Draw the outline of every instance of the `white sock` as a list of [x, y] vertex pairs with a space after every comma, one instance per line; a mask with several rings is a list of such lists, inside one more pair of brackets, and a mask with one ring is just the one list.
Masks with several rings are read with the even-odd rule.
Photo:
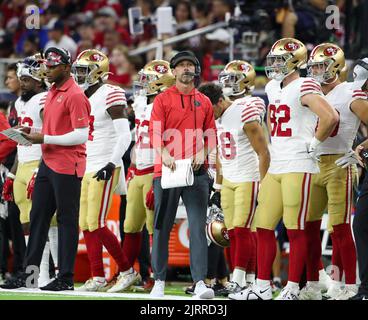
[[299, 283], [294, 282], [290, 281], [287, 282], [287, 287], [294, 291], [295, 290], [299, 290]]
[[356, 284], [345, 284], [345, 288], [349, 290], [352, 290], [357, 291], [357, 287]]
[[331, 283], [331, 287], [338, 289], [340, 289], [342, 284], [341, 283], [340, 281], [332, 280]]
[[255, 274], [253, 273], [247, 273], [246, 276], [246, 282], [249, 283], [253, 283], [251, 284], [255, 283]]
[[319, 269], [319, 278], [321, 279], [323, 279], [330, 276], [326, 273], [325, 269], [321, 269], [320, 271]]
[[58, 265], [58, 227], [51, 227], [50, 226], [48, 235], [50, 243], [50, 249], [53, 261], [56, 269], [57, 269]]
[[119, 273], [121, 274], [119, 275], [124, 275], [122, 276], [129, 274], [133, 272], [133, 268], [132, 267], [127, 270]]
[[239, 286], [243, 287], [244, 285], [246, 273], [245, 271], [235, 268], [233, 272], [233, 277], [232, 281], [237, 283]]
[[266, 280], [258, 279], [256, 281], [257, 286], [261, 287], [262, 288], [270, 286], [270, 280]]
[[28, 245], [29, 235], [24, 235], [25, 239], [26, 248]]
[[39, 279], [49, 279], [49, 265], [50, 249], [50, 245], [48, 241], [47, 241], [45, 245], [44, 249], [40, 266], [40, 270]]
[[93, 277], [93, 281], [94, 280], [101, 283], [105, 282], [107, 280], [103, 277]]

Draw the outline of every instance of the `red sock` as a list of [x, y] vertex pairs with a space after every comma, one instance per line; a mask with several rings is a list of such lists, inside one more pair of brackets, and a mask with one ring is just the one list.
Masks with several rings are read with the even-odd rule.
[[122, 249], [118, 240], [116, 236], [105, 226], [105, 227], [98, 229], [99, 235], [103, 245], [107, 249], [108, 253], [112, 256], [118, 265], [119, 269], [120, 272], [128, 270], [130, 266], [128, 261], [123, 253]]
[[233, 229], [229, 230], [228, 232], [230, 243], [230, 250], [231, 268], [232, 266], [231, 270], [232, 272], [235, 267], [236, 243], [235, 230]]
[[332, 258], [331, 262], [334, 267], [331, 274], [331, 278], [336, 281], [341, 281], [343, 273], [343, 267], [341, 259], [339, 247], [339, 243], [334, 232], [333, 231], [330, 235], [332, 240]]
[[316, 220], [318, 221], [306, 222], [306, 226], [305, 230], [307, 241], [308, 250], [307, 259], [307, 281], [319, 281], [319, 270], [321, 259], [322, 252], [320, 234], [321, 220]]
[[90, 264], [91, 272], [93, 277], [105, 277], [104, 271], [102, 251], [103, 251], [103, 246], [98, 234], [97, 230], [92, 232], [85, 230], [83, 232], [87, 250], [88, 257]]
[[287, 232], [290, 244], [289, 263], [289, 269], [288, 280], [294, 282], [299, 283], [306, 263], [307, 253], [307, 239], [305, 230], [287, 230]]
[[333, 226], [333, 232], [337, 240], [338, 244], [338, 251], [340, 255], [343, 268], [345, 275], [345, 284], [356, 284], [356, 250], [354, 242], [352, 235], [350, 224], [344, 224]]
[[130, 265], [133, 267], [134, 264], [139, 255], [141, 248], [142, 233], [140, 232], [136, 232], [138, 233], [125, 233], [125, 237], [123, 245], [123, 251]]
[[251, 244], [252, 248], [251, 251], [251, 255], [246, 269], [246, 273], [254, 273], [256, 272], [257, 256], [257, 233], [255, 232], [251, 232]]
[[271, 278], [272, 267], [276, 254], [276, 243], [275, 234], [273, 230], [269, 230], [260, 228], [257, 228], [257, 261], [258, 273], [257, 278], [264, 280], [270, 280]]
[[249, 228], [241, 227], [235, 227], [234, 231], [236, 240], [236, 244], [235, 263], [235, 267], [239, 267], [244, 269], [245, 270], [246, 270], [249, 260], [251, 256], [252, 244], [251, 232]]

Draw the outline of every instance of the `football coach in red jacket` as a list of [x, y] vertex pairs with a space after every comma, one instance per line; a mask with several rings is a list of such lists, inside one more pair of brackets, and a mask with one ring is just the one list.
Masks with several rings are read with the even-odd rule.
[[[155, 285], [151, 292], [152, 296], [159, 297], [164, 295], [165, 280], [167, 270], [169, 237], [175, 218], [180, 197], [183, 201], [186, 208], [189, 223], [190, 257], [190, 267], [193, 280], [196, 284], [194, 294], [200, 298], [213, 298], [214, 294], [212, 289], [205, 286], [204, 281], [207, 271], [207, 241], [205, 233], [205, 226], [208, 200], [209, 182], [207, 172], [207, 155], [216, 145], [216, 130], [212, 104], [209, 99], [195, 88], [200, 76], [200, 63], [193, 53], [189, 51], [182, 51], [175, 55], [169, 63], [176, 80], [175, 85], [158, 95], [154, 101], [149, 130], [151, 140], [156, 153], [154, 174], [155, 218], [152, 253], [152, 265], [154, 273]], [[192, 165], [194, 173], [194, 184], [190, 186], [167, 189], [163, 190], [161, 186], [161, 171], [162, 165], [175, 170], [175, 160], [192, 158]]]

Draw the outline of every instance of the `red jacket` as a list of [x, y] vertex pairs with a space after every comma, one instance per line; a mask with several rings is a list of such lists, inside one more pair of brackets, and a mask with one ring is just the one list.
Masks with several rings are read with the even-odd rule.
[[[212, 104], [208, 98], [196, 89], [194, 89], [188, 94], [184, 94], [180, 92], [175, 85], [158, 95], [154, 100], [153, 107], [150, 123], [149, 131], [151, 142], [154, 148], [165, 146], [175, 159], [186, 159], [192, 157], [194, 154], [203, 149], [204, 144], [210, 149], [216, 148], [216, 128]], [[155, 165], [155, 177], [161, 176], [161, 158], [156, 154]], [[196, 133], [194, 129], [197, 129], [197, 143], [196, 140]]]
[[[0, 135], [0, 163], [3, 163], [7, 156], [16, 148], [17, 144], [15, 141], [11, 140], [5, 136], [1, 134]], [[10, 128], [10, 126], [8, 122], [8, 120], [4, 114], [0, 112], [0, 132], [9, 128]]]

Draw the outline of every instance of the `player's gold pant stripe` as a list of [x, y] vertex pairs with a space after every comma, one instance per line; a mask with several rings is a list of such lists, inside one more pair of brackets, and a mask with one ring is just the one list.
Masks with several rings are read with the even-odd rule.
[[311, 174], [309, 173], [305, 173], [304, 175], [302, 187], [302, 201], [299, 213], [298, 220], [298, 225], [300, 230], [304, 230], [305, 229], [305, 225], [308, 207], [309, 198], [310, 194]]
[[252, 182], [252, 189], [251, 204], [250, 211], [245, 226], [246, 228], [250, 228], [252, 224], [254, 216], [256, 209], [256, 205], [258, 194], [259, 186], [259, 182]]
[[99, 217], [99, 228], [105, 227], [104, 226], [106, 220], [108, 204], [110, 196], [112, 185], [113, 185], [114, 175], [112, 175], [111, 179], [105, 182], [104, 187], [100, 210]]
[[348, 169], [346, 188], [346, 202], [345, 215], [344, 219], [345, 223], [350, 223], [351, 213], [351, 206], [353, 193], [352, 192], [352, 173], [351, 166], [349, 166]]

